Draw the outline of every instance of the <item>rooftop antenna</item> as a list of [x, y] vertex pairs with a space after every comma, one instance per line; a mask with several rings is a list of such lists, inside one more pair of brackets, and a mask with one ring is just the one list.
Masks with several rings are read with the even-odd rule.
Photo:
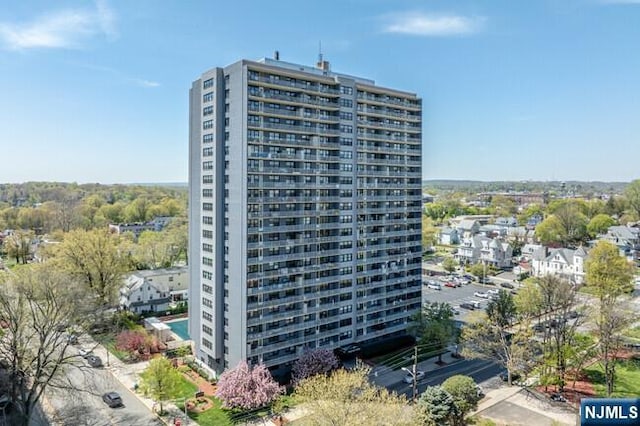
[[318, 68], [322, 70], [326, 73], [330, 70], [330, 66], [329, 62], [324, 60], [323, 57], [322, 50], [321, 41], [319, 41], [319, 49], [317, 67]]
[[322, 49], [321, 40], [319, 40], [319, 48], [318, 59], [318, 63], [322, 63], [323, 62], [323, 58]]

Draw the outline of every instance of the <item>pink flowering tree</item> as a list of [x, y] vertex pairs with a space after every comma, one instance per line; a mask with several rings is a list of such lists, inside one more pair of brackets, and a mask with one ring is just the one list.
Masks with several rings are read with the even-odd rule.
[[333, 351], [326, 349], [317, 349], [315, 350], [305, 351], [295, 363], [292, 370], [292, 377], [294, 384], [296, 384], [305, 379], [320, 374], [326, 374], [339, 367], [339, 362]]
[[246, 410], [258, 408], [268, 405], [276, 399], [280, 394], [284, 392], [284, 387], [278, 385], [264, 364], [259, 364], [251, 368], [246, 361], [241, 361], [237, 366], [224, 372], [220, 377], [217, 383], [217, 388], [215, 396], [221, 400], [224, 408], [238, 408]]

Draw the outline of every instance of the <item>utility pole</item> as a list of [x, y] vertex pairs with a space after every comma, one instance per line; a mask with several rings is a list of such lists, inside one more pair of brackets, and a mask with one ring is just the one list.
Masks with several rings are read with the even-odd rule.
[[413, 374], [413, 401], [415, 404], [417, 397], [417, 357], [418, 351], [417, 344], [414, 348], [414, 353]]

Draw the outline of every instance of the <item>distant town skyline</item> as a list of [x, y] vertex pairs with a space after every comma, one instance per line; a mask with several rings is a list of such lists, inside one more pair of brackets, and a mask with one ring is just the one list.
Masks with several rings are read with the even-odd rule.
[[186, 182], [188, 169], [188, 88], [202, 70], [243, 57], [259, 59], [279, 49], [281, 60], [314, 65], [320, 48], [335, 72], [371, 76], [378, 85], [416, 91], [423, 99], [423, 179], [446, 179], [494, 181], [630, 181], [639, 177], [637, 163], [640, 153], [640, 60], [635, 42], [640, 38], [640, 0], [585, 0], [513, 2], [463, 0], [454, 4], [432, 1], [347, 0], [340, 2], [258, 2], [168, 2], [103, 0], [93, 1], [65, 0], [53, 3], [39, 0], [12, 3], [0, 9], [0, 94], [0, 182], [47, 181], [118, 183], [145, 182]]

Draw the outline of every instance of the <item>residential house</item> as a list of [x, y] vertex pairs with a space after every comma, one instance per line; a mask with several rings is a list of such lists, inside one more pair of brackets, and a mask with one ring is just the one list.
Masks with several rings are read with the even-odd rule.
[[480, 226], [480, 222], [474, 219], [464, 219], [459, 222], [456, 227], [458, 234], [462, 236], [462, 238], [468, 239], [475, 235], [479, 232]]
[[[539, 244], [526, 244], [522, 247], [521, 251], [521, 255], [525, 260], [530, 261], [533, 259], [537, 252], [541, 250], [545, 250], [545, 247]], [[546, 257], [546, 252], [544, 254]]]
[[148, 231], [161, 232], [167, 224], [171, 221], [172, 217], [159, 216], [148, 222], [123, 223], [117, 224], [109, 224], [109, 231], [113, 233], [120, 234], [130, 232], [135, 235], [136, 240], [142, 232]]
[[439, 235], [439, 243], [443, 245], [456, 245], [460, 243], [459, 235], [457, 229], [448, 227], [441, 227]]
[[518, 226], [517, 218], [513, 217], [500, 217], [495, 220], [495, 225], [496, 225], [503, 227], [514, 227]]
[[534, 214], [528, 219], [526, 224], [526, 228], [530, 230], [534, 230], [537, 225], [543, 221], [543, 219], [542, 215], [538, 214]]
[[610, 226], [606, 233], [598, 238], [601, 239], [606, 240], [616, 245], [619, 249], [621, 254], [633, 260], [640, 258], [640, 228], [627, 226]]
[[120, 290], [120, 306], [125, 309], [135, 313], [152, 312], [163, 312], [169, 309], [171, 304], [188, 299], [189, 276], [187, 267], [175, 267], [175, 268], [135, 271], [125, 278], [123, 287]]
[[489, 266], [493, 266], [502, 269], [512, 266], [512, 249], [509, 244], [498, 239], [492, 239], [481, 235], [477, 235], [470, 238], [464, 238], [455, 257], [459, 262], [467, 264], [473, 264], [481, 262]]
[[506, 231], [503, 227], [493, 224], [489, 224], [485, 225], [479, 226], [478, 233], [490, 238], [502, 237], [506, 235]]
[[555, 249], [544, 248], [536, 251], [532, 259], [532, 274], [537, 277], [552, 274], [561, 276], [576, 284], [581, 284], [584, 282], [585, 270], [584, 263], [587, 257], [587, 252], [582, 246], [575, 250], [563, 248]]

